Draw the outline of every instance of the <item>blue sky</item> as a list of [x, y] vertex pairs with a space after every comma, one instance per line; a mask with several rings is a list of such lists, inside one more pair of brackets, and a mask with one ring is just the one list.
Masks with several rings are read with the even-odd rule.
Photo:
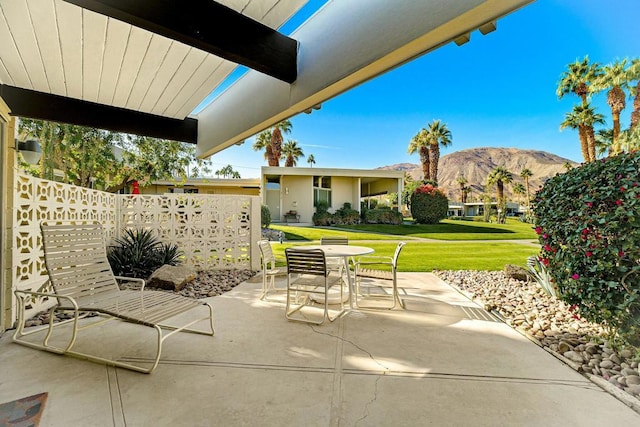
[[[575, 161], [582, 161], [577, 131], [559, 129], [564, 116], [578, 100], [571, 95], [559, 100], [555, 94], [557, 81], [567, 64], [588, 55], [592, 61], [605, 64], [624, 57], [640, 57], [637, 26], [640, 21], [640, 2], [636, 0], [538, 0], [533, 3], [499, 20], [496, 31], [485, 36], [476, 31], [472, 33], [470, 42], [459, 47], [451, 43], [323, 103], [321, 110], [291, 118], [293, 131], [284, 138], [298, 141], [305, 154], [313, 154], [316, 161], [314, 167], [371, 168], [405, 162], [419, 163], [418, 155], [407, 155], [408, 142], [420, 129], [436, 118], [444, 121], [453, 134], [453, 145], [443, 149], [442, 154], [475, 147], [509, 147], [544, 150]], [[232, 147], [210, 157], [215, 170], [230, 163], [244, 178], [260, 177], [260, 167], [266, 165], [262, 152], [252, 151], [253, 137], [240, 146]], [[610, 112], [604, 94], [595, 96], [592, 102], [611, 126]], [[304, 19], [325, 1], [311, 0], [297, 19]], [[627, 127], [631, 108], [630, 100], [622, 116], [623, 127]], [[296, 21], [286, 25], [280, 30], [287, 35], [301, 23]], [[299, 160], [298, 166], [307, 166], [306, 157]]]

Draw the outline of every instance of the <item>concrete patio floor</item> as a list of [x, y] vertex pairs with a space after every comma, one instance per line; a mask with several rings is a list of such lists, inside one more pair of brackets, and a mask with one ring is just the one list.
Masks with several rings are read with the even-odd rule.
[[[261, 283], [254, 279], [221, 296], [211, 298], [215, 310], [216, 334], [212, 337], [181, 333], [166, 340], [161, 361], [155, 373], [147, 375], [26, 348], [12, 343], [10, 330], [0, 338], [0, 403], [43, 392], [49, 393], [40, 426], [409, 426], [506, 425], [557, 426], [640, 425], [640, 415], [491, 315], [430, 273], [401, 273], [400, 285], [409, 296], [406, 310], [354, 310], [334, 322], [315, 327], [285, 320], [281, 294], [267, 302], [259, 300]], [[131, 361], [146, 362], [154, 345], [152, 329], [113, 321], [80, 337], [78, 346]]]

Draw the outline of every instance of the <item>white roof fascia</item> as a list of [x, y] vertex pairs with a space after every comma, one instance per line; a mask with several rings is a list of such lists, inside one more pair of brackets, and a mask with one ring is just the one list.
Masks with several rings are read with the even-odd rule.
[[304, 111], [309, 110], [345, 91], [491, 22], [533, 1], [529, 0], [435, 0], [427, 1], [405, 0], [341, 0], [330, 1], [291, 35], [299, 42], [297, 81], [291, 85], [253, 70], [249, 71], [195, 116], [199, 120], [197, 152], [199, 157], [207, 157], [256, 134], [278, 122]]
[[395, 179], [404, 178], [404, 171], [373, 169], [351, 169], [329, 168], [322, 168], [282, 167], [262, 167], [262, 176], [276, 175], [281, 176], [321, 176], [344, 177], [375, 178], [391, 178]]

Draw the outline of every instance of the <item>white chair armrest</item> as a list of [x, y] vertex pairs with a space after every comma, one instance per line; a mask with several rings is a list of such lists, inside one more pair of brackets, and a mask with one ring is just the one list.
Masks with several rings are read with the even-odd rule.
[[146, 284], [145, 280], [144, 279], [128, 277], [120, 276], [114, 276], [117, 281], [121, 282], [135, 284], [134, 286], [138, 286], [140, 287], [140, 291], [143, 291]]

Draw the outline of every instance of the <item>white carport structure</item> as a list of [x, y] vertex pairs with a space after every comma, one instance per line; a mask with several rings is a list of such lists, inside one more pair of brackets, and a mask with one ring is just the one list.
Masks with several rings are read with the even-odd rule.
[[[496, 20], [534, 0], [330, 0], [290, 36], [276, 30], [307, 3], [303, 0], [0, 0], [0, 114], [2, 173], [1, 257], [3, 278], [8, 277], [12, 265], [6, 250], [10, 228], [8, 202], [11, 192], [14, 138], [11, 116], [34, 118], [196, 143], [200, 157], [212, 155], [298, 113], [320, 108], [321, 103], [359, 84], [452, 41], [462, 45], [477, 28], [482, 34], [496, 29]], [[251, 70], [196, 115], [191, 112], [226, 79], [239, 63]], [[10, 288], [0, 291], [0, 309], [6, 308]]]

